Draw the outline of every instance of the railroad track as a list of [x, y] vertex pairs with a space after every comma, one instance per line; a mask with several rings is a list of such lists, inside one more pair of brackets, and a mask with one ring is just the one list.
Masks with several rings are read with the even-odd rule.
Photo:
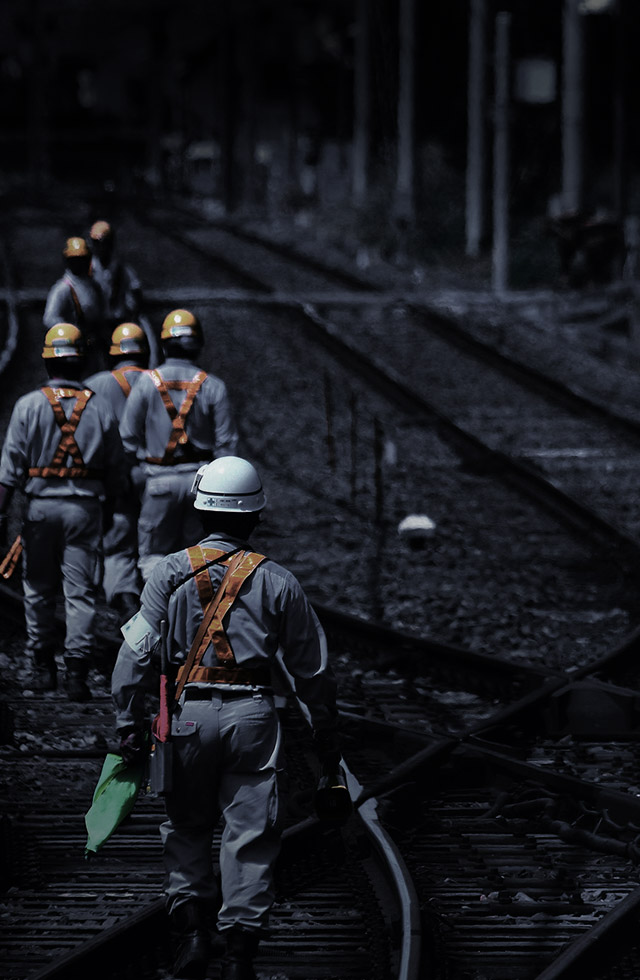
[[[496, 642], [489, 639], [490, 656], [474, 656], [474, 651], [450, 646], [445, 642], [421, 645], [422, 638], [380, 629], [378, 622], [348, 626], [332, 601], [337, 596], [317, 589], [324, 606], [318, 606], [330, 635], [344, 695], [341, 703], [348, 761], [363, 790], [356, 789], [363, 810], [369, 803], [377, 809], [372, 821], [384, 835], [384, 845], [412, 875], [385, 892], [383, 882], [388, 876], [378, 868], [373, 874], [376, 884], [365, 874], [365, 892], [385, 896], [377, 904], [392, 909], [391, 918], [405, 922], [410, 937], [417, 928], [401, 905], [392, 901], [394, 894], [413, 887], [416, 896], [411, 906], [421, 909], [421, 926], [424, 932], [422, 968], [428, 963], [429, 975], [468, 978], [470, 970], [480, 968], [471, 951], [480, 948], [487, 968], [498, 976], [528, 980], [557, 963], [555, 976], [569, 976], [577, 956], [565, 947], [573, 940], [585, 946], [586, 936], [594, 936], [594, 947], [605, 949], [610, 932], [609, 920], [624, 921], [634, 906], [635, 866], [624, 849], [634, 840], [636, 813], [629, 772], [633, 764], [634, 712], [631, 692], [615, 692], [614, 703], [618, 715], [628, 719], [624, 732], [597, 732], [593, 746], [606, 740], [612, 751], [598, 759], [590, 746], [588, 727], [580, 732], [563, 759], [553, 757], [561, 720], [583, 695], [592, 664], [597, 665], [598, 679], [615, 686], [622, 664], [631, 671], [633, 640], [626, 627], [615, 630], [619, 649], [610, 657], [612, 643], [597, 642], [594, 648], [552, 658], [555, 636], [542, 640], [537, 670], [506, 663], [508, 656], [495, 657]], [[214, 302], [224, 310], [216, 312], [216, 337], [212, 339], [210, 351], [220, 359], [220, 342], [224, 343], [220, 374], [231, 375], [234, 360], [241, 364], [248, 389], [259, 391], [263, 406], [250, 400], [241, 406], [246, 423], [245, 438], [257, 457], [270, 467], [277, 498], [284, 500], [281, 513], [276, 509], [274, 530], [265, 532], [268, 545], [287, 548], [279, 528], [290, 519], [291, 497], [283, 487], [288, 481], [319, 509], [329, 485], [332, 497], [325, 528], [339, 515], [340, 532], [351, 527], [344, 549], [345, 562], [352, 559], [358, 535], [368, 533], [375, 546], [362, 554], [376, 560], [398, 551], [398, 545], [389, 541], [395, 520], [407, 503], [389, 483], [389, 463], [381, 459], [380, 447], [398, 434], [430, 463], [415, 475], [417, 485], [428, 485], [435, 459], [439, 475], [457, 473], [462, 462], [467, 496], [480, 493], [489, 473], [503, 475], [509, 464], [509, 453], [481, 441], [471, 426], [416, 397], [421, 388], [411, 383], [411, 373], [404, 369], [398, 385], [397, 363], [385, 356], [383, 367], [354, 344], [354, 352], [336, 360], [336, 352], [348, 334], [331, 304], [331, 317], [324, 316], [325, 310], [279, 295], [270, 295], [267, 282], [256, 288], [260, 295], [247, 297], [248, 281], [240, 291], [231, 261], [220, 265], [220, 277], [213, 290], [172, 291], [183, 301], [193, 297], [206, 313]], [[495, 549], [500, 525], [527, 529], [530, 558], [540, 559], [533, 542], [554, 542], [547, 556], [550, 567], [559, 561], [570, 567], [597, 558], [605, 575], [627, 573], [627, 554], [633, 559], [635, 543], [627, 528], [614, 527], [606, 516], [570, 499], [565, 505], [572, 516], [574, 530], [569, 536], [560, 530], [561, 511], [543, 517], [530, 504], [516, 503], [512, 491], [498, 491], [499, 482], [492, 480], [489, 492], [494, 515], [492, 545]], [[14, 764], [25, 767], [24, 775], [10, 779], [9, 783], [31, 793], [38, 806], [45, 802], [61, 829], [56, 843], [54, 833], [46, 864], [53, 874], [73, 876], [75, 858], [69, 861], [69, 849], [82, 844], [82, 827], [77, 822], [87, 804], [81, 780], [93, 786], [104, 748], [99, 737], [100, 724], [93, 715], [92, 743], [85, 734], [71, 750], [62, 734], [57, 756], [50, 756], [47, 764], [61, 766], [54, 785], [68, 785], [71, 771], [77, 779], [78, 805], [73, 829], [51, 803], [51, 789], [37, 784], [42, 767], [42, 752], [36, 754], [31, 772], [28, 763], [37, 741], [37, 723], [47, 720], [47, 706], [30, 699], [13, 713], [32, 712], [22, 730], [36, 742], [25, 739]], [[71, 935], [73, 949], [58, 947], [51, 962], [52, 945], [62, 940], [50, 937], [41, 971], [60, 969], [59, 976], [72, 976], [72, 970], [93, 972], [95, 962], [108, 963], [107, 949], [110, 944], [117, 958], [129, 933], [122, 924], [109, 925], [109, 918], [91, 918], [95, 909], [86, 914], [87, 933]], [[349, 943], [343, 934], [334, 946], [326, 932], [320, 937], [328, 956], [318, 967], [321, 976], [375, 976], [380, 968], [393, 978], [416, 962], [416, 947], [395, 942], [375, 949], [372, 960], [357, 959], [369, 939], [355, 938], [350, 959], [339, 961]], [[141, 894], [150, 895], [147, 911], [130, 925], [143, 929], [163, 921], [157, 903], [157, 884], [150, 884], [134, 863], [138, 856], [158, 857], [157, 844], [150, 844], [159, 817], [149, 800], [143, 803], [122, 841], [124, 857], [117, 870], [130, 867]], [[305, 921], [302, 903], [286, 918], [277, 942], [258, 966], [271, 979], [275, 970], [297, 970], [297, 959], [308, 958], [310, 937], [296, 926]], [[202, 226], [180, 233], [191, 238], [190, 243], [167, 237], [160, 266], [174, 272], [177, 262], [196, 277], [215, 268]], [[308, 462], [293, 482], [288, 457], [308, 432], [309, 416], [295, 417], [295, 406], [306, 399], [311, 385], [319, 395], [314, 428], [327, 434], [320, 444], [306, 445]], [[345, 852], [361, 852], [366, 831], [349, 829], [331, 840], [318, 842], [317, 862], [311, 861], [311, 877], [317, 881], [322, 865], [332, 866], [324, 849], [326, 843], [337, 869], [344, 869]], [[304, 880], [296, 857], [312, 850], [310, 843], [317, 830], [290, 823], [290, 869], [282, 868], [283, 905]], [[402, 605], [387, 602], [388, 582], [396, 572], [392, 562], [389, 574], [367, 584], [366, 602], [355, 601], [355, 608], [376, 611], [402, 621]], [[336, 919], [322, 917], [339, 895], [338, 908], [360, 908], [357, 891], [339, 892], [337, 879], [333, 879], [318, 906], [309, 906], [313, 920], [329, 930], [337, 928]], [[588, 833], [577, 844], [557, 835], [548, 824], [553, 804], [558, 806], [559, 789], [583, 802], [583, 810], [556, 814], [557, 830], [569, 837], [574, 821], [595, 820]], [[23, 288], [19, 295], [23, 338], [36, 333], [38, 296]], [[532, 913], [529, 900], [515, 900], [521, 880], [545, 882], [550, 868], [553, 883], [542, 902], [542, 890], [527, 896], [541, 907]], [[443, 842], [456, 873], [462, 876], [471, 853], [477, 877], [468, 874], [461, 891], [448, 887], [446, 862], [440, 862]], [[498, 869], [502, 889], [489, 887], [498, 880], [479, 860], [488, 851], [511, 862], [512, 881]], [[286, 394], [292, 406], [290, 436], [282, 444], [282, 425], [273, 410], [282, 400], [283, 378], [287, 380]], [[145, 971], [153, 977], [166, 975], [167, 952], [160, 947], [147, 965], [133, 964], [136, 976]], [[606, 855], [609, 869], [598, 868], [592, 845], [600, 837], [616, 843]], [[59, 709], [59, 700], [48, 721], [49, 729], [71, 727], [78, 722]], [[478, 890], [487, 898], [479, 912], [473, 904], [468, 916], [462, 914], [459, 897], [464, 893], [470, 901]], [[81, 886], [69, 885], [70, 906], [62, 911], [74, 922], [80, 906], [71, 902], [72, 897], [86, 901]], [[171, 278], [153, 299], [152, 308], [165, 307], [172, 292]], [[304, 290], [317, 291], [323, 286], [316, 271], [305, 273]], [[555, 720], [556, 728], [538, 729], [534, 722], [541, 709]], [[522, 786], [534, 786], [546, 809], [536, 811]], [[359, 481], [353, 463], [355, 456], [368, 467], [372, 479]], [[96, 716], [105, 709], [105, 728], [101, 736], [107, 741], [108, 698], [94, 702]], [[309, 792], [308, 771], [301, 762], [300, 804]], [[296, 546], [310, 534], [302, 522], [291, 527]], [[311, 370], [300, 370], [309, 364], [309, 336], [313, 333], [318, 343]], [[331, 479], [321, 490], [313, 488], [319, 465]], [[568, 667], [585, 682], [568, 688], [563, 671]], [[595, 544], [575, 541], [575, 527], [594, 535]], [[383, 916], [374, 933], [382, 937], [395, 933]], [[5, 840], [2, 852], [16, 858], [23, 848]], [[487, 838], [481, 847], [468, 851], [468, 841], [476, 833]], [[247, 312], [260, 311], [260, 322], [247, 331]], [[19, 387], [30, 371], [25, 361], [13, 382]], [[38, 928], [44, 932], [52, 920], [51, 902]], [[420, 851], [420, 844], [434, 829], [431, 850]], [[554, 489], [547, 492], [553, 504], [568, 496]], [[346, 445], [348, 465], [340, 469], [336, 462]], [[414, 577], [422, 572], [419, 552], [410, 571]], [[504, 534], [504, 551], [516, 547], [512, 535]], [[448, 539], [447, 544], [460, 559], [459, 541]], [[40, 829], [46, 837], [49, 825], [46, 807]], [[286, 349], [290, 367], [284, 375], [280, 366]], [[362, 881], [363, 869], [352, 869], [347, 876]], [[555, 886], [569, 881], [568, 900]], [[291, 288], [301, 288], [300, 272], [294, 272]], [[17, 828], [37, 838], [38, 826]], [[481, 786], [469, 779], [469, 772], [482, 774]], [[620, 780], [610, 779], [613, 766], [621, 767]], [[230, 250], [218, 233], [218, 252]], [[583, 891], [590, 893], [589, 903], [575, 899]], [[540, 855], [541, 869], [531, 860], [532, 852]], [[193, 257], [191, 264], [184, 265], [185, 248]], [[475, 468], [483, 473], [476, 483], [470, 470]], [[32, 901], [40, 899], [42, 888], [33, 889]], [[113, 901], [113, 875], [108, 886], [109, 901]], [[466, 620], [461, 617], [459, 631], [465, 637]], [[383, 375], [388, 379], [383, 395], [379, 394]], [[16, 833], [15, 819], [11, 828], [4, 826], [5, 834]], [[296, 813], [297, 823], [305, 823], [304, 811]], [[358, 418], [365, 420], [354, 434], [354, 420]], [[402, 473], [393, 479], [401, 485], [407, 474]], [[328, 280], [324, 290], [335, 289], [335, 281]], [[382, 643], [374, 643], [372, 634], [379, 632]], [[620, 594], [619, 580], [612, 591], [614, 597]], [[505, 509], [495, 521], [496, 505]], [[422, 622], [421, 611], [409, 625]], [[14, 866], [13, 877], [20, 879], [21, 870]], [[625, 736], [615, 742], [607, 737], [614, 734]], [[589, 567], [590, 586], [597, 577]], [[512, 947], [512, 960], [505, 953], [505, 946]], [[323, 519], [311, 532], [316, 538]], [[64, 776], [65, 754], [71, 759]], [[13, 756], [16, 750], [10, 747], [1, 750]], [[55, 889], [65, 889], [58, 876]], [[601, 699], [612, 696], [608, 686]], [[81, 766], [87, 766], [87, 776], [81, 776]], [[541, 482], [538, 472], [530, 483]], [[131, 917], [131, 903], [123, 918]], [[481, 523], [482, 514], [476, 511], [474, 517]], [[498, 797], [504, 812], [495, 808]], [[600, 833], [592, 828], [601, 820]], [[525, 804], [525, 810], [507, 810]], [[528, 467], [513, 467], [522, 474]], [[303, 845], [294, 843], [297, 832]], [[575, 596], [566, 596], [568, 607]], [[289, 946], [277, 944], [288, 938]], [[593, 696], [593, 683], [586, 692]], [[274, 378], [264, 383], [270, 371]], [[56, 702], [55, 696], [41, 701]], [[524, 559], [521, 551], [514, 561]], [[26, 283], [26, 275], [16, 277]], [[334, 467], [329, 466], [333, 451]]]
[[[351, 789], [361, 809], [378, 798], [370, 817], [394, 860], [395, 886], [372, 858], [370, 832], [358, 826], [339, 833], [322, 828], [305, 813], [313, 783], [299, 720], [292, 719], [294, 752], [289, 762], [296, 787], [282, 866], [273, 937], [260, 956], [261, 976], [317, 977], [411, 976], [399, 972], [403, 947], [387, 940], [397, 932], [384, 917], [375, 920], [376, 947], [365, 944], [374, 959], [363, 957], [363, 923], [372, 924], [371, 889], [392, 919], [402, 918], [397, 875], [400, 867], [403, 894], [414, 892], [413, 911], [421, 910], [420, 923], [410, 923], [405, 958], [418, 957], [410, 937], [421, 936], [427, 959], [434, 976], [464, 977], [480, 947], [484, 970], [505, 966], [503, 976], [532, 978], [572, 940], [577, 942], [634, 894], [625, 847], [637, 832], [638, 802], [597, 783], [601, 770], [592, 759], [589, 779], [568, 778], [555, 767], [533, 768], [513, 755], [495, 751], [497, 718], [479, 727], [471, 712], [469, 732], [423, 735], [406, 719], [376, 724], [364, 707], [363, 716], [343, 712], [345, 754], [355, 778]], [[3, 920], [11, 938], [2, 944], [15, 958], [6, 977], [49, 980], [89, 973], [107, 977], [121, 976], [123, 944], [145, 943], [145, 964], [131, 968], [151, 977], [165, 977], [169, 953], [165, 942], [148, 949], [150, 935], [163, 934], [158, 826], [162, 815], [157, 802], [144, 797], [100, 857], [87, 865], [82, 858], [85, 837], [82, 819], [111, 734], [111, 703], [106, 696], [80, 707], [52, 695], [13, 700], [15, 745], [1, 750], [8, 783], [19, 796], [17, 811], [3, 826], [3, 854], [10, 855], [8, 874], [11, 885]], [[370, 648], [372, 663], [393, 644], [403, 674], [412, 675], [411, 663], [429, 654], [454, 676], [482, 677], [487, 690], [493, 681], [503, 696], [504, 674], [514, 669], [443, 645], [411, 644], [409, 637], [389, 633]], [[510, 724], [517, 726], [552, 697], [563, 679], [533, 671], [527, 694], [511, 708]], [[358, 639], [355, 620], [345, 621], [342, 639], [334, 619], [331, 648], [372, 644], [370, 624], [364, 624]], [[575, 821], [583, 825], [586, 813], [610, 831], [572, 839]], [[563, 791], [572, 795], [574, 811], [555, 814]], [[606, 862], [592, 844], [597, 840], [611, 844]], [[537, 930], [545, 935], [545, 947], [531, 941]], [[519, 950], [510, 959], [504, 948]], [[62, 799], [54, 790], [65, 785]], [[364, 854], [365, 871], [357, 864]]]

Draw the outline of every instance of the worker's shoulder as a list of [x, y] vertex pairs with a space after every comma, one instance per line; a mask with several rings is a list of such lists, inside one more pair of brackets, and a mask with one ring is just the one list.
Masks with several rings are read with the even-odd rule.
[[[292, 591], [302, 591], [300, 584], [294, 573], [283, 565], [268, 556], [263, 555], [263, 560], [258, 567], [261, 571], [261, 574], [269, 578], [275, 584]], [[261, 554], [259, 551], [254, 553]]]
[[83, 380], [83, 386], [97, 393], [107, 390], [114, 384], [117, 384], [110, 370], [103, 370]]

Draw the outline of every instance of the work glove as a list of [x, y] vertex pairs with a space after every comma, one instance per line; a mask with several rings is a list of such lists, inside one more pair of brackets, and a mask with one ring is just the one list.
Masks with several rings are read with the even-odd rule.
[[128, 766], [134, 765], [143, 761], [146, 755], [147, 749], [147, 741], [143, 732], [138, 729], [125, 729], [120, 732], [120, 743], [119, 750], [124, 763]]
[[319, 760], [323, 773], [333, 772], [338, 768], [342, 753], [341, 753], [339, 740], [337, 732], [333, 730], [323, 730], [314, 733], [314, 748]]
[[6, 549], [7, 541], [7, 515], [3, 513], [0, 516], [0, 550], [4, 551]]

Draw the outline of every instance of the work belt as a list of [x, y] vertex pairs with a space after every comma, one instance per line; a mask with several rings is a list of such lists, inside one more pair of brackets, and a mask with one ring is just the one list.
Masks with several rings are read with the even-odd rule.
[[[271, 674], [269, 668], [265, 667], [251, 668], [233, 667], [229, 668], [223, 667], [200, 667], [193, 669], [189, 678], [189, 684], [199, 683], [216, 684], [230, 684], [247, 686], [266, 687], [271, 687]], [[185, 664], [178, 672], [177, 679], [179, 684]], [[186, 687], [185, 693], [192, 689]]]
[[183, 463], [200, 462], [209, 462], [212, 458], [212, 450], [197, 450], [193, 448], [191, 444], [187, 444], [180, 458], [172, 458], [166, 459], [163, 457], [146, 457], [145, 462], [151, 464], [172, 467]]

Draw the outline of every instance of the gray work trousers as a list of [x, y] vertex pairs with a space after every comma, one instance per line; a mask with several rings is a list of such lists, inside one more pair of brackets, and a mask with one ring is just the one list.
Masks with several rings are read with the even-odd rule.
[[104, 565], [103, 586], [107, 602], [110, 604], [115, 595], [127, 593], [140, 594], [139, 574], [137, 562], [137, 534], [136, 515], [131, 512], [116, 512], [113, 516], [113, 523], [104, 536]]
[[64, 597], [66, 628], [64, 657], [86, 662], [93, 648], [97, 583], [102, 547], [102, 505], [96, 497], [44, 497], [29, 499], [23, 527], [23, 583], [26, 631], [29, 649], [38, 661], [39, 653], [54, 650], [57, 643], [55, 612], [57, 595], [61, 584]]
[[203, 537], [202, 523], [193, 505], [194, 499], [190, 492], [196, 470], [174, 471], [168, 466], [165, 472], [147, 477], [142, 498], [138, 529], [139, 566], [143, 579], [147, 580], [153, 568], [162, 557], [195, 544]]
[[217, 922], [220, 932], [235, 925], [264, 930], [274, 898], [273, 869], [280, 847], [284, 777], [281, 767], [281, 737], [280, 724], [271, 693], [257, 693], [233, 697], [216, 689], [211, 700], [189, 701], [177, 708], [172, 727], [175, 750], [173, 793], [165, 799], [168, 819], [161, 827], [166, 875], [165, 888], [168, 911], [190, 898], [213, 904], [218, 897], [212, 862], [212, 836], [221, 815], [224, 821], [219, 857], [222, 900]]

